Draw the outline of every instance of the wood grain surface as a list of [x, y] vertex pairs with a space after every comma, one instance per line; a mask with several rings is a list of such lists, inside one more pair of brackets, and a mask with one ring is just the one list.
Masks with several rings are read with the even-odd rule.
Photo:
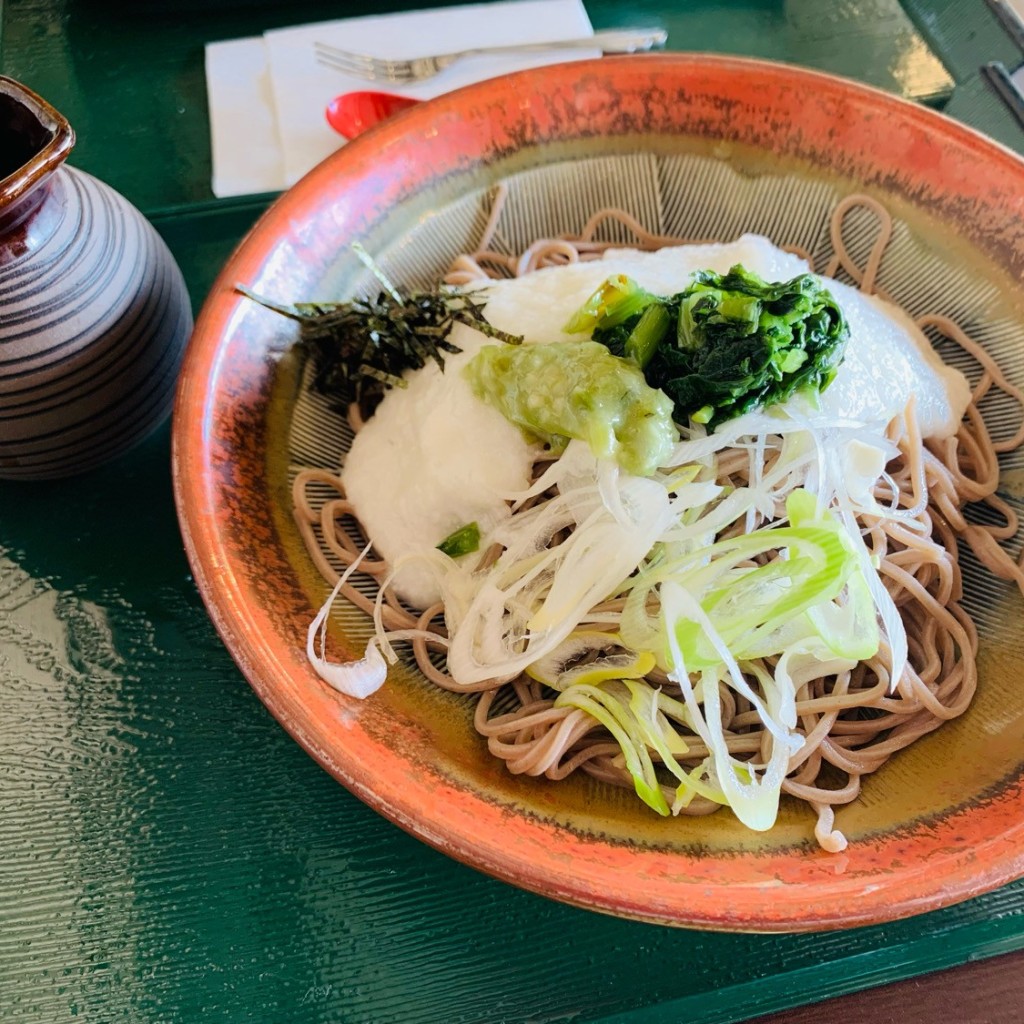
[[[0, 1020], [28, 1024], [233, 1024], [242, 1020], [283, 1024], [721, 1024], [743, 1020], [758, 1024], [890, 1024], [1017, 1024], [1024, 1021], [1024, 953], [1009, 953], [1024, 944], [1024, 881], [947, 909], [888, 926], [802, 936], [723, 935], [657, 927], [590, 914], [507, 886], [439, 855], [369, 810], [319, 768], [265, 711], [221, 644], [188, 573], [171, 501], [167, 428], [81, 483], [8, 483], [0, 488]], [[318, 0], [145, 0], [128, 15], [116, 0], [0, 0], [0, 70], [26, 81], [67, 113], [81, 137], [72, 163], [114, 186], [154, 221], [176, 257], [198, 306], [218, 270], [270, 197], [212, 204], [202, 45], [300, 22], [366, 13], [366, 5]], [[863, 48], [878, 36], [876, 2], [834, 5], [758, 2], [629, 5], [622, 0], [585, 0], [595, 28], [627, 23], [642, 13], [666, 24], [672, 49], [718, 50], [797, 61], [826, 52], [816, 39], [833, 24], [818, 8], [864, 20], [865, 32], [848, 32], [839, 54], [862, 80], [879, 62]], [[921, 36], [905, 34], [907, 60], [933, 49], [958, 83], [946, 111], [1024, 153], [1024, 132], [977, 77], [984, 60], [1021, 61], [981, 0], [902, 0]], [[810, 37], [794, 32], [787, 15], [802, 5]], [[803, 1000], [817, 1005], [757, 1019], [752, 1015]], [[991, 958], [890, 985], [896, 979], [986, 956]], [[827, 998], [868, 985], [860, 995]]]
[[828, 1020], [845, 1024], [989, 1024], [1020, 1024], [1024, 1019], [1024, 952], [1003, 955], [781, 1013], [767, 1015], [750, 1020], [747, 1024], [817, 1024]]

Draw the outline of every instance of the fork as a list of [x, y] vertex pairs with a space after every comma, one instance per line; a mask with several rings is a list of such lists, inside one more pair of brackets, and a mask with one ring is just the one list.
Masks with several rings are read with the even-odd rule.
[[599, 49], [604, 53], [631, 53], [645, 51], [664, 46], [668, 34], [662, 29], [622, 29], [597, 32], [590, 37], [556, 41], [481, 47], [444, 54], [406, 59], [387, 59], [348, 51], [320, 42], [314, 42], [316, 61], [324, 66], [351, 76], [373, 81], [409, 84], [431, 78], [461, 58], [472, 55], [521, 51], [543, 51], [565, 49]]

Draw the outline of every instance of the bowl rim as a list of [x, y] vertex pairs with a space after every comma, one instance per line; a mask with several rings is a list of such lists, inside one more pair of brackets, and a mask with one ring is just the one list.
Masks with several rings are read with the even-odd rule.
[[[236, 565], [219, 506], [226, 451], [211, 452], [215, 375], [223, 371], [228, 337], [242, 300], [234, 291], [235, 281], [252, 282], [282, 239], [325, 190], [367, 182], [382, 154], [397, 157], [408, 152], [417, 135], [467, 119], [481, 125], [488, 105], [505, 94], [536, 95], [539, 90], [570, 90], [584, 78], [634, 92], [652, 83], [745, 80], [788, 100], [811, 95], [848, 117], [893, 118], [925, 146], [938, 135], [944, 152], [978, 168], [977, 176], [958, 185], [977, 201], [1005, 205], [1009, 181], [1024, 182], [1024, 161], [1011, 150], [945, 115], [865, 85], [818, 71], [762, 59], [679, 53], [582, 61], [530, 70], [465, 87], [402, 112], [344, 146], [276, 200], [241, 241], [218, 276], [199, 314], [180, 378], [172, 431], [172, 473], [175, 499], [184, 545], [198, 587], [214, 625], [253, 689], [286, 730], [326, 770], [379, 813], [442, 852], [510, 883], [578, 906], [657, 923], [724, 930], [765, 931], [821, 930], [883, 922], [962, 901], [1024, 875], [1024, 777], [941, 819], [941, 827], [921, 825], [857, 843], [859, 849], [838, 855], [783, 852], [755, 858], [710, 858], [626, 847], [575, 834], [548, 822], [514, 816], [438, 777], [419, 783], [398, 768], [386, 781], [331, 749], [288, 681], [289, 663], [258, 634], [265, 624], [244, 567]], [[1009, 268], [1024, 267], [1024, 244], [1018, 240]], [[259, 403], [258, 388], [231, 401]], [[623, 871], [645, 881], [623, 888]], [[658, 878], [666, 891], [651, 893], [650, 878]], [[745, 861], [756, 870], [736, 871], [736, 861]], [[558, 844], [557, 857], [546, 850], [552, 841]], [[1024, 215], [1023, 188], [1016, 207]], [[883, 869], [896, 864], [896, 878]], [[728, 886], [728, 906], [720, 897]]]

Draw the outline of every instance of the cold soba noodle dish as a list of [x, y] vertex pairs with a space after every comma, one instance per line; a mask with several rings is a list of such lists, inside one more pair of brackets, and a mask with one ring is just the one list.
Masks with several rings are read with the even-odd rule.
[[[1024, 572], [999, 544], [1017, 531], [1016, 514], [997, 496], [998, 455], [1022, 444], [1024, 428], [993, 441], [977, 405], [994, 388], [1024, 402], [986, 352], [945, 316], [911, 317], [876, 292], [876, 278], [893, 222], [868, 196], [849, 196], [832, 213], [833, 258], [817, 277], [805, 257], [750, 234], [728, 244], [696, 244], [650, 235], [621, 211], [601, 211], [577, 237], [541, 240], [516, 259], [488, 250], [502, 199], [499, 193], [480, 252], [456, 260], [446, 284], [431, 293], [404, 295], [378, 269], [380, 296], [366, 301], [275, 308], [298, 319], [315, 387], [349, 406], [355, 438], [339, 474], [304, 469], [294, 481], [295, 516], [311, 555], [335, 590], [310, 627], [307, 652], [321, 678], [345, 693], [366, 698], [383, 683], [402, 641], [428, 680], [450, 691], [476, 695], [475, 725], [490, 752], [512, 771], [559, 781], [577, 770], [632, 791], [658, 814], [706, 814], [725, 806], [753, 830], [772, 827], [782, 793], [808, 804], [816, 814], [815, 838], [826, 851], [845, 848], [833, 810], [857, 798], [862, 780], [896, 752], [966, 710], [976, 687], [977, 632], [961, 604], [960, 543], [996, 574], [1024, 586]], [[347, 663], [325, 652], [326, 618], [339, 593], [373, 616], [375, 630], [362, 660]], [[853, 209], [875, 215], [879, 232], [865, 268], [855, 267], [842, 242], [842, 221]], [[932, 351], [940, 336], [961, 347], [980, 368], [974, 387]], [[593, 240], [607, 217], [628, 225], [637, 238], [629, 250]], [[962, 511], [972, 501], [992, 506], [1003, 525], [974, 525]]]

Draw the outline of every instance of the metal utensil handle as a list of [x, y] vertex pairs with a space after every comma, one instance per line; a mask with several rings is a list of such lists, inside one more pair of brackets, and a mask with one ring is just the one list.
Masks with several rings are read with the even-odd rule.
[[556, 41], [516, 44], [501, 46], [467, 49], [454, 56], [464, 56], [500, 52], [539, 50], [578, 49], [598, 49], [605, 53], [625, 53], [640, 52], [663, 46], [667, 39], [667, 32], [659, 27], [649, 29], [630, 29], [599, 31], [588, 37]]

